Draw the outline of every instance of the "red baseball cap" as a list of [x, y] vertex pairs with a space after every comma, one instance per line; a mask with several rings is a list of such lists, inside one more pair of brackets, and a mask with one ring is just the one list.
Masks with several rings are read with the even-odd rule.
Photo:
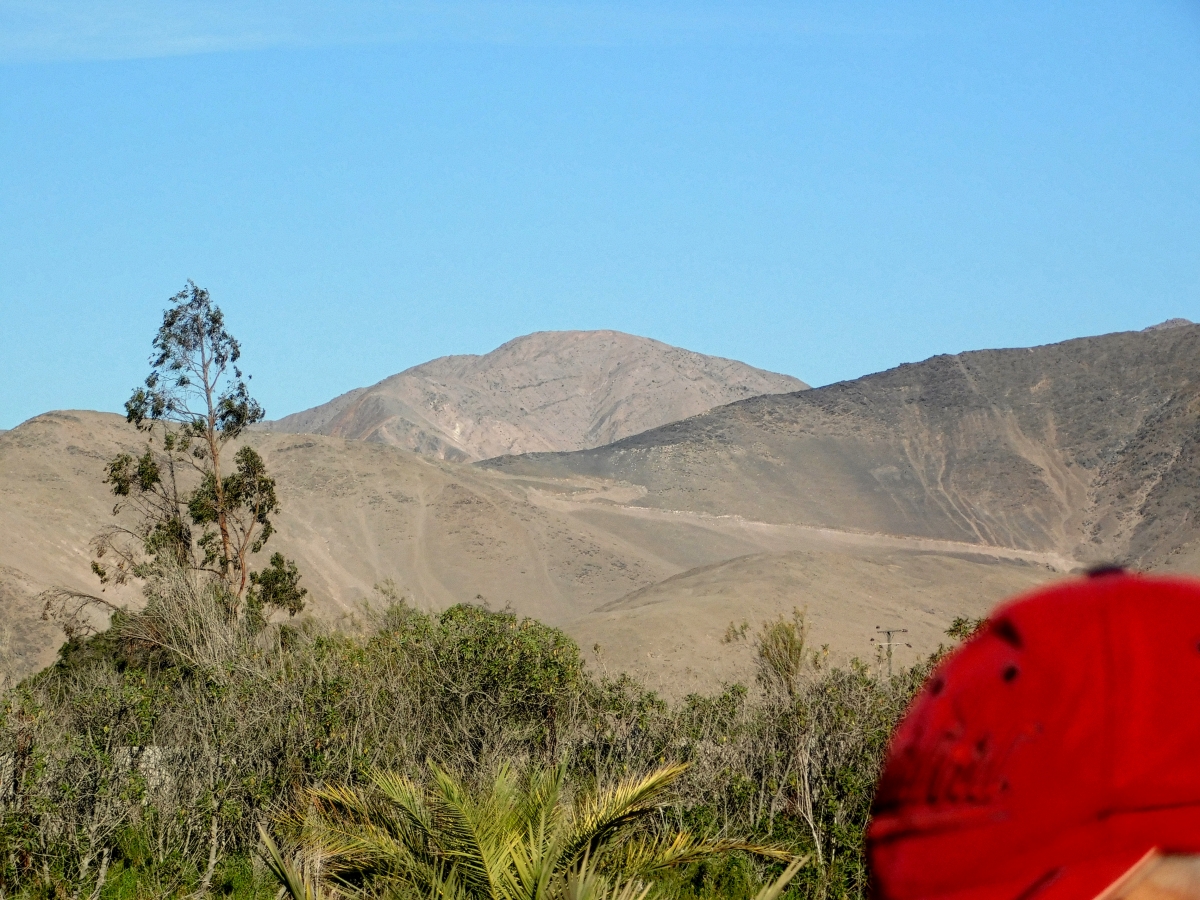
[[1153, 848], [1165, 853], [1200, 853], [1200, 582], [1110, 572], [1031, 593], [998, 608], [983, 628], [935, 668], [892, 738], [866, 836], [874, 900], [1071, 900], [1095, 897]]

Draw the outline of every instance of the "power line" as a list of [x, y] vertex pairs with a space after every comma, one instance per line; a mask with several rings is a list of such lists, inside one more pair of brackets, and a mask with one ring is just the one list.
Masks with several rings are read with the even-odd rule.
[[[886, 635], [886, 648], [889, 678], [891, 678], [893, 673], [893, 646], [899, 642], [893, 641], [893, 635], [908, 633], [908, 629], [904, 628], [893, 628], [887, 629], [876, 626], [876, 632], [882, 634]], [[911, 643], [905, 643], [904, 646], [911, 648]], [[870, 640], [874, 642], [875, 638]]]

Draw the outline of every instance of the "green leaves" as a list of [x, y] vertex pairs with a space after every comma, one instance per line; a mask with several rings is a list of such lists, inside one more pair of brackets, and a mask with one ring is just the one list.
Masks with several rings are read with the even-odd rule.
[[[293, 814], [279, 826], [296, 896], [319, 889], [327, 896], [454, 900], [644, 900], [661, 897], [746, 899], [793, 853], [812, 853], [812, 864], [795, 874], [791, 896], [857, 897], [867, 892], [861, 840], [878, 766], [890, 730], [927, 669], [907, 670], [890, 679], [861, 664], [806, 669], [795, 697], [731, 686], [720, 694], [667, 704], [628, 678], [613, 682], [570, 681], [577, 653], [561, 632], [507, 613], [470, 607], [434, 614], [399, 605], [377, 615], [374, 634], [332, 632], [310, 620], [260, 632], [231, 616], [221, 581], [176, 573], [146, 584], [150, 602], [140, 612], [116, 612], [110, 630], [68, 643], [58, 664], [0, 700], [0, 759], [14, 759], [22, 801], [0, 808], [0, 847], [25, 839], [33, 855], [26, 861], [0, 854], [0, 886], [5, 865], [22, 866], [18, 878], [37, 884], [43, 857], [86, 897], [95, 882], [78, 876], [80, 853], [105, 849], [88, 836], [94, 809], [109, 809], [165, 850], [134, 864], [113, 845], [113, 866], [139, 882], [143, 896], [186, 895], [207, 864], [212, 821], [219, 821], [220, 869], [260, 847], [256, 824], [287, 806]], [[121, 747], [160, 748], [153, 768], [122, 769]], [[558, 721], [560, 750], [548, 754], [544, 737], [550, 710]], [[663, 760], [688, 759], [691, 768], [662, 765]], [[170, 790], [153, 787], [169, 774]], [[563, 685], [547, 698], [545, 684]], [[17, 709], [19, 696], [37, 703]], [[178, 890], [159, 890], [164, 877]]]
[[127, 498], [133, 491], [146, 492], [153, 490], [161, 483], [161, 475], [158, 463], [153, 452], [148, 448], [141, 457], [135, 458], [129, 454], [121, 454], [112, 460], [106, 468], [105, 483], [111, 484], [114, 495]]
[[153, 342], [154, 353], [150, 360], [152, 370], [143, 387], [136, 389], [126, 405], [127, 419], [142, 428], [157, 421], [171, 421], [195, 431], [194, 422], [203, 419], [205, 432], [219, 435], [223, 442], [236, 438], [249, 425], [263, 419], [263, 409], [251, 396], [236, 363], [240, 357], [240, 345], [226, 329], [221, 310], [212, 303], [209, 293], [189, 280], [186, 287], [173, 297]]
[[948, 636], [960, 640], [965, 640], [975, 635], [987, 622], [987, 618], [955, 617], [944, 633]]
[[367, 787], [331, 786], [312, 789], [301, 802], [310, 812], [292, 815], [300, 824], [300, 842], [319, 856], [340, 887], [371, 896], [460, 896], [467, 900], [604, 900], [643, 900], [650, 888], [633, 878], [736, 850], [791, 861], [791, 855], [778, 848], [731, 840], [706, 841], [685, 833], [647, 831], [641, 828], [667, 804], [669, 791], [687, 766], [670, 764], [641, 777], [627, 778], [604, 790], [568, 797], [565, 791], [566, 765], [534, 770], [522, 783], [505, 764], [487, 788], [474, 792], [444, 770], [430, 764], [431, 781], [425, 789], [395, 772], [376, 772]]
[[269, 610], [273, 609], [284, 610], [293, 616], [303, 609], [306, 589], [299, 587], [300, 574], [294, 561], [285, 559], [281, 553], [274, 553], [267, 568], [250, 575], [251, 587], [248, 594], [248, 603], [252, 608]]
[[[119, 519], [126, 508], [137, 517], [114, 525], [96, 538], [93, 570], [104, 584], [157, 575], [167, 564], [221, 578], [233, 600], [232, 611], [239, 612], [247, 587], [256, 589], [252, 604], [258, 618], [264, 609], [280, 608], [293, 613], [302, 608], [304, 590], [298, 587], [299, 575], [292, 562], [273, 563], [256, 581], [250, 579], [250, 555], [260, 552], [275, 531], [270, 517], [279, 510], [275, 482], [261, 457], [250, 445], [237, 448], [231, 470], [223, 467], [223, 448], [265, 416], [236, 365], [241, 347], [225, 327], [223, 315], [207, 292], [189, 281], [184, 290], [172, 297], [154, 341], [150, 372], [143, 386], [135, 389], [126, 405], [127, 420], [149, 434], [147, 448], [140, 458], [121, 453], [107, 466], [106, 479], [118, 501], [113, 511]], [[116, 557], [115, 565], [100, 561], [108, 554]]]
[[577, 646], [562, 632], [530, 618], [520, 619], [509, 611], [491, 611], [470, 604], [458, 604], [441, 613], [438, 623], [446, 639], [441, 645], [439, 664], [445, 668], [470, 668], [474, 680], [503, 708], [517, 707], [543, 715], [558, 699], [579, 692], [583, 670]]
[[292, 900], [322, 900], [322, 893], [304, 877], [305, 876], [286, 860], [266, 829], [260, 823], [258, 830], [265, 849], [264, 860], [269, 870]]
[[791, 621], [781, 616], [776, 620], [764, 624], [757, 642], [760, 685], [782, 689], [787, 696], [793, 697], [798, 689], [800, 679], [808, 662], [805, 651], [807, 625], [803, 613], [794, 609]]
[[585, 856], [596, 857], [612, 839], [635, 822], [664, 805], [667, 792], [687, 768], [685, 764], [672, 764], [660, 768], [639, 779], [626, 779], [606, 791], [584, 797], [573, 811], [572, 824], [565, 854], [573, 861]]
[[246, 427], [261, 420], [265, 414], [264, 410], [249, 394], [246, 384], [239, 380], [218, 398], [216, 406], [216, 427], [223, 440], [227, 441], [240, 435]]
[[[187, 497], [187, 509], [193, 523], [208, 526], [225, 524], [225, 528], [234, 532], [233, 547], [246, 547], [251, 553], [259, 552], [275, 530], [269, 517], [279, 509], [274, 479], [268, 475], [264, 461], [252, 447], [242, 446], [235, 455], [235, 471], [219, 481], [213, 471], [205, 472], [199, 484]], [[219, 532], [206, 532], [199, 542], [205, 551], [205, 565], [217, 565], [239, 571], [244, 564], [244, 553], [227, 559], [222, 556], [225, 545]]]

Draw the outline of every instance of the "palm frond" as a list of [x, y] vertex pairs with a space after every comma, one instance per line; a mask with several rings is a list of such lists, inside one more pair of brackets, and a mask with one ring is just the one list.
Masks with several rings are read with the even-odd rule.
[[772, 884], [760, 889], [754, 900], [777, 900], [795, 876], [811, 857], [807, 856], [797, 857]]
[[659, 840], [643, 840], [627, 845], [624, 850], [623, 870], [641, 875], [647, 875], [654, 872], [687, 864], [729, 852], [743, 852], [773, 860], [788, 862], [794, 860], [794, 854], [782, 846], [763, 844], [731, 839], [703, 839], [684, 831]]
[[[472, 792], [451, 774], [431, 764], [427, 787], [394, 772], [377, 771], [368, 786], [321, 787], [308, 792], [304, 816], [292, 815], [307, 847], [319, 854], [330, 882], [361, 896], [406, 898], [426, 896], [433, 900], [649, 900], [651, 878], [664, 870], [732, 851], [746, 852], [772, 859], [792, 861], [792, 855], [781, 847], [735, 840], [699, 838], [687, 832], [640, 838], [634, 828], [665, 805], [671, 789], [687, 766], [667, 765], [642, 777], [628, 778], [608, 789], [572, 798], [564, 798], [567, 770], [565, 764], [518, 779], [509, 767], [501, 767], [488, 787]], [[289, 892], [309, 889], [301, 877], [297, 882], [280, 857], [273, 870]], [[316, 895], [293, 894], [293, 900], [316, 900]], [[778, 895], [764, 895], [758, 900], [776, 900]]]
[[423, 790], [410, 778], [388, 770], [376, 770], [371, 777], [372, 783], [382, 796], [404, 813], [407, 818], [417, 823], [428, 824], [428, 814], [424, 801]]
[[381, 795], [394, 806], [395, 816], [393, 827], [397, 841], [403, 844], [411, 857], [428, 866], [440, 865], [441, 856], [434, 816], [428, 805], [422, 788], [407, 777], [388, 771], [377, 771], [371, 779]]
[[526, 832], [513, 846], [510, 856], [510, 863], [521, 900], [537, 900], [546, 896], [552, 882], [562, 874], [562, 831], [557, 822], [557, 807], [544, 808], [534, 818], [526, 823]]
[[435, 780], [428, 801], [439, 837], [439, 852], [458, 872], [467, 890], [480, 896], [492, 898], [514, 898], [519, 894], [510, 864], [515, 847], [520, 839], [515, 815], [517, 792], [507, 769], [501, 769], [488, 793], [477, 804], [455, 778], [435, 766], [430, 766]]
[[411, 868], [415, 861], [408, 847], [394, 838], [390, 831], [371, 824], [345, 823], [315, 818], [306, 825], [302, 833], [304, 842], [320, 852], [330, 870], [343, 879], [356, 876], [374, 877]]
[[[466, 889], [459, 878], [455, 869], [452, 868], [445, 872], [439, 872], [428, 884], [425, 888], [425, 892], [430, 900], [474, 900], [473, 896]], [[413, 891], [403, 892], [394, 892], [385, 896], [390, 900], [408, 900], [413, 897]]]
[[586, 855], [593, 856], [622, 829], [660, 808], [664, 803], [669, 790], [687, 768], [687, 764], [671, 764], [660, 768], [640, 778], [625, 779], [609, 790], [583, 799], [573, 820], [570, 837], [565, 843], [565, 858], [572, 863]]
[[545, 816], [551, 828], [561, 815], [560, 799], [566, 780], [567, 766], [565, 761], [553, 767], [531, 773], [528, 784], [521, 800], [519, 814], [526, 823], [534, 822]]
[[301, 819], [294, 812], [291, 819], [300, 821], [300, 831], [306, 844], [319, 850], [332, 876], [344, 884], [369, 880], [404, 880], [419, 886], [429, 884], [445, 866], [432, 844], [434, 830], [420, 791], [411, 780], [389, 772], [378, 772], [372, 776], [372, 787], [323, 786], [308, 791], [308, 809]]
[[637, 880], [612, 881], [597, 873], [590, 860], [585, 857], [577, 869], [569, 874], [567, 879], [564, 900], [646, 900], [651, 890], [651, 885]]
[[322, 900], [322, 894], [316, 886], [309, 883], [300, 872], [285, 860], [278, 847], [261, 823], [258, 827], [260, 836], [266, 849], [264, 860], [269, 870], [292, 900]]
[[562, 795], [567, 769], [565, 761], [552, 768], [531, 774], [519, 805], [518, 820], [522, 829], [520, 840], [513, 848], [511, 863], [522, 900], [535, 900], [546, 896], [553, 881], [561, 877], [564, 834], [563, 822], [565, 816]]

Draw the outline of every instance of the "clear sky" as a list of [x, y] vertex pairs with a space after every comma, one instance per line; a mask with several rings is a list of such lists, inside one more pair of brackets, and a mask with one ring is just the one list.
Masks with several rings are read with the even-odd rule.
[[485, 351], [531, 330], [614, 328], [827, 384], [946, 351], [1035, 344], [1152, 324], [1175, 315], [1200, 320], [1200, 2], [1193, 0], [872, 3], [657, 0], [379, 3], [0, 0], [0, 429], [52, 408], [118, 409], [145, 374], [149, 345], [167, 298], [191, 278], [211, 291], [243, 345], [255, 392], [276, 418], [440, 355]]

